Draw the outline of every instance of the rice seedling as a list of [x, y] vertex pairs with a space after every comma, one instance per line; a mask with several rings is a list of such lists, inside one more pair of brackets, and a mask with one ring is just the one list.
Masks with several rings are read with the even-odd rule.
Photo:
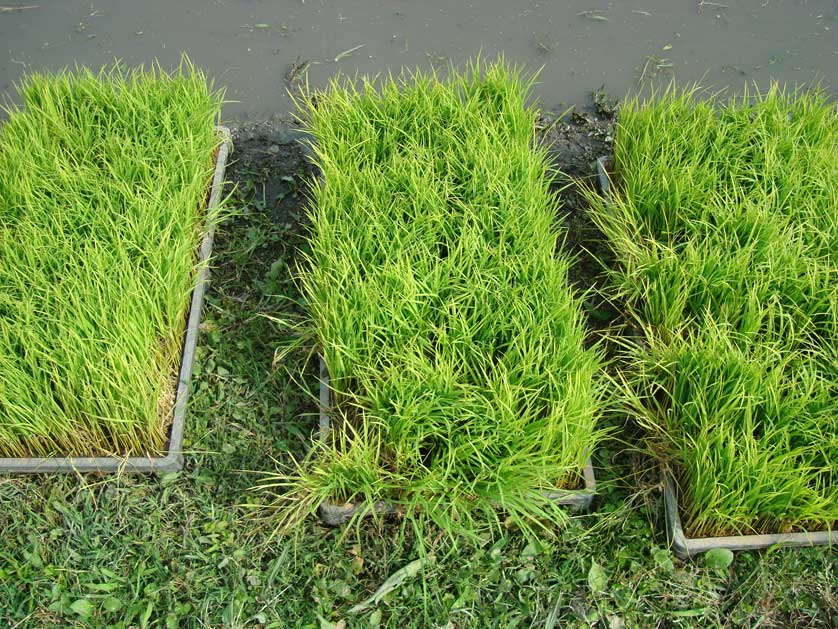
[[615, 185], [609, 203], [592, 195], [596, 220], [620, 263], [612, 272], [614, 289], [642, 330], [640, 343], [628, 343], [629, 358], [634, 367], [624, 386], [627, 406], [649, 430], [651, 446], [674, 470], [681, 488], [687, 532], [694, 536], [832, 528], [838, 519], [838, 491], [835, 466], [838, 455], [838, 224], [838, 111], [819, 91], [788, 93], [776, 86], [765, 93], [721, 103], [718, 98], [697, 98], [696, 90], [671, 87], [643, 102], [636, 98], [623, 105], [615, 145]]
[[524, 105], [531, 83], [502, 63], [474, 66], [445, 80], [423, 73], [380, 83], [333, 80], [326, 90], [309, 95], [301, 104], [303, 117], [315, 139], [312, 147], [323, 179], [312, 183], [310, 257], [300, 280], [310, 317], [301, 327], [301, 338], [310, 338], [327, 365], [333, 390], [332, 431], [292, 472], [271, 476], [263, 486], [279, 494], [280, 528], [313, 510], [322, 502], [362, 504], [358, 518], [380, 501], [392, 503], [409, 518], [428, 517], [446, 529], [472, 533], [488, 525], [501, 525], [501, 515], [530, 530], [562, 522], [567, 515], [541, 492], [579, 486], [582, 466], [602, 435], [596, 424], [603, 390], [596, 378], [601, 359], [597, 349], [586, 349], [579, 303], [567, 284], [568, 258], [556, 252], [558, 232], [553, 220], [557, 210], [545, 149], [535, 143], [535, 112]]
[[0, 130], [0, 457], [125, 455], [159, 454], [165, 449], [190, 294], [195, 280], [199, 243], [208, 217], [204, 210], [215, 150], [220, 141], [213, 129], [220, 112], [221, 94], [212, 92], [203, 75], [186, 62], [171, 75], [157, 68], [126, 70], [118, 66], [94, 74], [87, 70], [31, 75], [18, 87], [23, 106], [8, 110], [9, 117]]

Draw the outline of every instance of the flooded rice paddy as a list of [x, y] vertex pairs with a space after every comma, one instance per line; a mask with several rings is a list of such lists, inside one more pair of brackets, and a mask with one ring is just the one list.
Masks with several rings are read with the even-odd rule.
[[446, 67], [450, 63], [460, 64], [478, 54], [494, 59], [498, 54], [533, 71], [542, 67], [536, 93], [544, 107], [552, 109], [587, 101], [591, 92], [601, 87], [614, 98], [674, 77], [680, 82], [700, 80], [704, 85], [741, 91], [748, 82], [764, 88], [773, 78], [794, 85], [822, 82], [831, 91], [838, 82], [838, 3], [834, 0], [599, 0], [477, 0], [458, 2], [437, 0], [153, 0], [145, 2], [92, 1], [0, 0], [0, 101], [13, 99], [14, 85], [26, 72], [83, 64], [95, 68], [119, 58], [130, 65], [159, 60], [164, 67], [175, 66], [183, 52], [227, 90], [226, 117], [238, 119], [259, 119], [293, 109], [286, 89], [307, 80], [316, 87], [338, 72], [374, 74], [408, 68]]

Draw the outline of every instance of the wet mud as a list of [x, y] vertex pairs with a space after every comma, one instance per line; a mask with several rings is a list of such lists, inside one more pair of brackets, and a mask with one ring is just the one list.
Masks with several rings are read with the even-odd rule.
[[580, 0], [473, 0], [469, 2], [388, 0], [204, 0], [125, 2], [106, 0], [6, 0], [0, 8], [0, 101], [12, 99], [14, 82], [28, 72], [83, 64], [97, 68], [118, 58], [130, 66], [157, 60], [165, 67], [175, 66], [184, 52], [227, 92], [226, 119], [264, 119], [275, 112], [288, 113], [293, 107], [287, 91], [303, 85], [321, 86], [338, 72], [350, 75], [397, 72], [402, 68], [442, 68], [463, 63], [479, 54], [490, 59], [503, 54], [507, 60], [539, 74], [535, 93], [545, 109], [563, 109], [562, 105], [585, 104], [591, 92], [601, 86], [616, 97], [675, 79], [681, 82], [698, 81], [713, 88], [740, 91], [748, 83], [763, 87], [773, 79], [797, 85], [822, 80], [827, 86], [838, 84], [838, 5], [832, 0], [628, 0], [623, 2]]

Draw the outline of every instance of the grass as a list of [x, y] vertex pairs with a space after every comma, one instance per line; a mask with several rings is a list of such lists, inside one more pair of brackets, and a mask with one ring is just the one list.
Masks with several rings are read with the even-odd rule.
[[185, 63], [178, 72], [124, 70], [118, 66], [94, 75], [89, 70], [28, 76], [19, 88], [23, 108], [12, 108], [0, 132], [0, 431], [0, 457], [159, 454], [165, 450], [190, 294], [196, 278], [197, 249], [206, 220], [205, 206], [215, 150], [220, 142], [213, 128], [220, 113], [221, 95], [211, 91], [203, 75]]
[[831, 529], [838, 520], [838, 485], [833, 462], [838, 459], [838, 326], [838, 211], [838, 112], [818, 91], [788, 93], [775, 86], [766, 93], [720, 102], [717, 98], [698, 99], [695, 90], [668, 89], [645, 102], [635, 99], [623, 104], [615, 142], [616, 185], [610, 202], [597, 201], [596, 219], [619, 263], [612, 273], [613, 286], [640, 330], [639, 342], [627, 343], [636, 369], [626, 377], [627, 405], [650, 432], [653, 449], [675, 469], [682, 493], [686, 527], [692, 536]]
[[[389, 627], [561, 627], [809, 627], [826, 629], [837, 622], [836, 554], [821, 549], [737, 554], [730, 569], [717, 571], [700, 562], [682, 563], [667, 552], [655, 475], [637, 476], [649, 462], [625, 449], [605, 444], [593, 454], [601, 493], [596, 511], [620, 516], [603, 519], [593, 514], [572, 518], [557, 538], [531, 545], [515, 530], [505, 530], [474, 545], [463, 542], [452, 555], [431, 525], [422, 541], [408, 534], [397, 544], [398, 524], [380, 528], [371, 522], [348, 532], [326, 529], [310, 518], [300, 528], [298, 538], [267, 541], [270, 530], [256, 527], [252, 511], [239, 506], [256, 477], [239, 471], [260, 469], [272, 457], [287, 463], [290, 454], [302, 457], [316, 423], [314, 402], [280, 370], [271, 368], [276, 345], [292, 340], [292, 330], [272, 325], [263, 312], [292, 318], [300, 314], [298, 289], [287, 271], [297, 265], [307, 232], [303, 199], [311, 169], [287, 131], [253, 126], [233, 132], [236, 150], [227, 175], [236, 185], [227, 207], [238, 216], [221, 224], [216, 233], [212, 281], [206, 300], [185, 437], [188, 454], [183, 471], [165, 476], [0, 477], [0, 625], [7, 627], [261, 627], [319, 629], [345, 622], [346, 628]], [[392, 575], [419, 558], [418, 544], [434, 549], [436, 560], [368, 610], [350, 615], [348, 610], [371, 596]], [[317, 374], [301, 351], [285, 357], [284, 366], [316, 394]]]
[[553, 219], [558, 209], [545, 148], [535, 145], [536, 112], [525, 106], [530, 83], [501, 63], [467, 70], [443, 80], [432, 74], [359, 86], [338, 79], [303, 103], [303, 117], [314, 138], [315, 160], [323, 180], [312, 185], [311, 249], [301, 282], [309, 318], [301, 327], [303, 337], [310, 336], [328, 368], [335, 400], [331, 411], [334, 429], [288, 477], [279, 475], [278, 486], [294, 488], [278, 497], [290, 523], [322, 502], [362, 504], [358, 518], [382, 500], [394, 504], [408, 520], [427, 517], [444, 529], [473, 533], [488, 525], [501, 526], [503, 517], [531, 530], [565, 522], [567, 514], [543, 492], [579, 486], [582, 467], [603, 434], [596, 424], [602, 405], [598, 350], [586, 348], [581, 306], [567, 283], [569, 257], [555, 253], [559, 234]]

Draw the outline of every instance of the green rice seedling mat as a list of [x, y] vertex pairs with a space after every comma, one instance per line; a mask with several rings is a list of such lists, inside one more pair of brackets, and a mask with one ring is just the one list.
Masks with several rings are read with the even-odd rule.
[[29, 77], [21, 87], [23, 108], [13, 110], [0, 131], [0, 273], [0, 471], [16, 473], [104, 471], [171, 471], [180, 467], [184, 415], [215, 223], [218, 219], [225, 165], [231, 147], [229, 130], [214, 126], [220, 113], [220, 94], [212, 93], [203, 76], [186, 63], [176, 72], [111, 69], [94, 75], [86, 71]]

